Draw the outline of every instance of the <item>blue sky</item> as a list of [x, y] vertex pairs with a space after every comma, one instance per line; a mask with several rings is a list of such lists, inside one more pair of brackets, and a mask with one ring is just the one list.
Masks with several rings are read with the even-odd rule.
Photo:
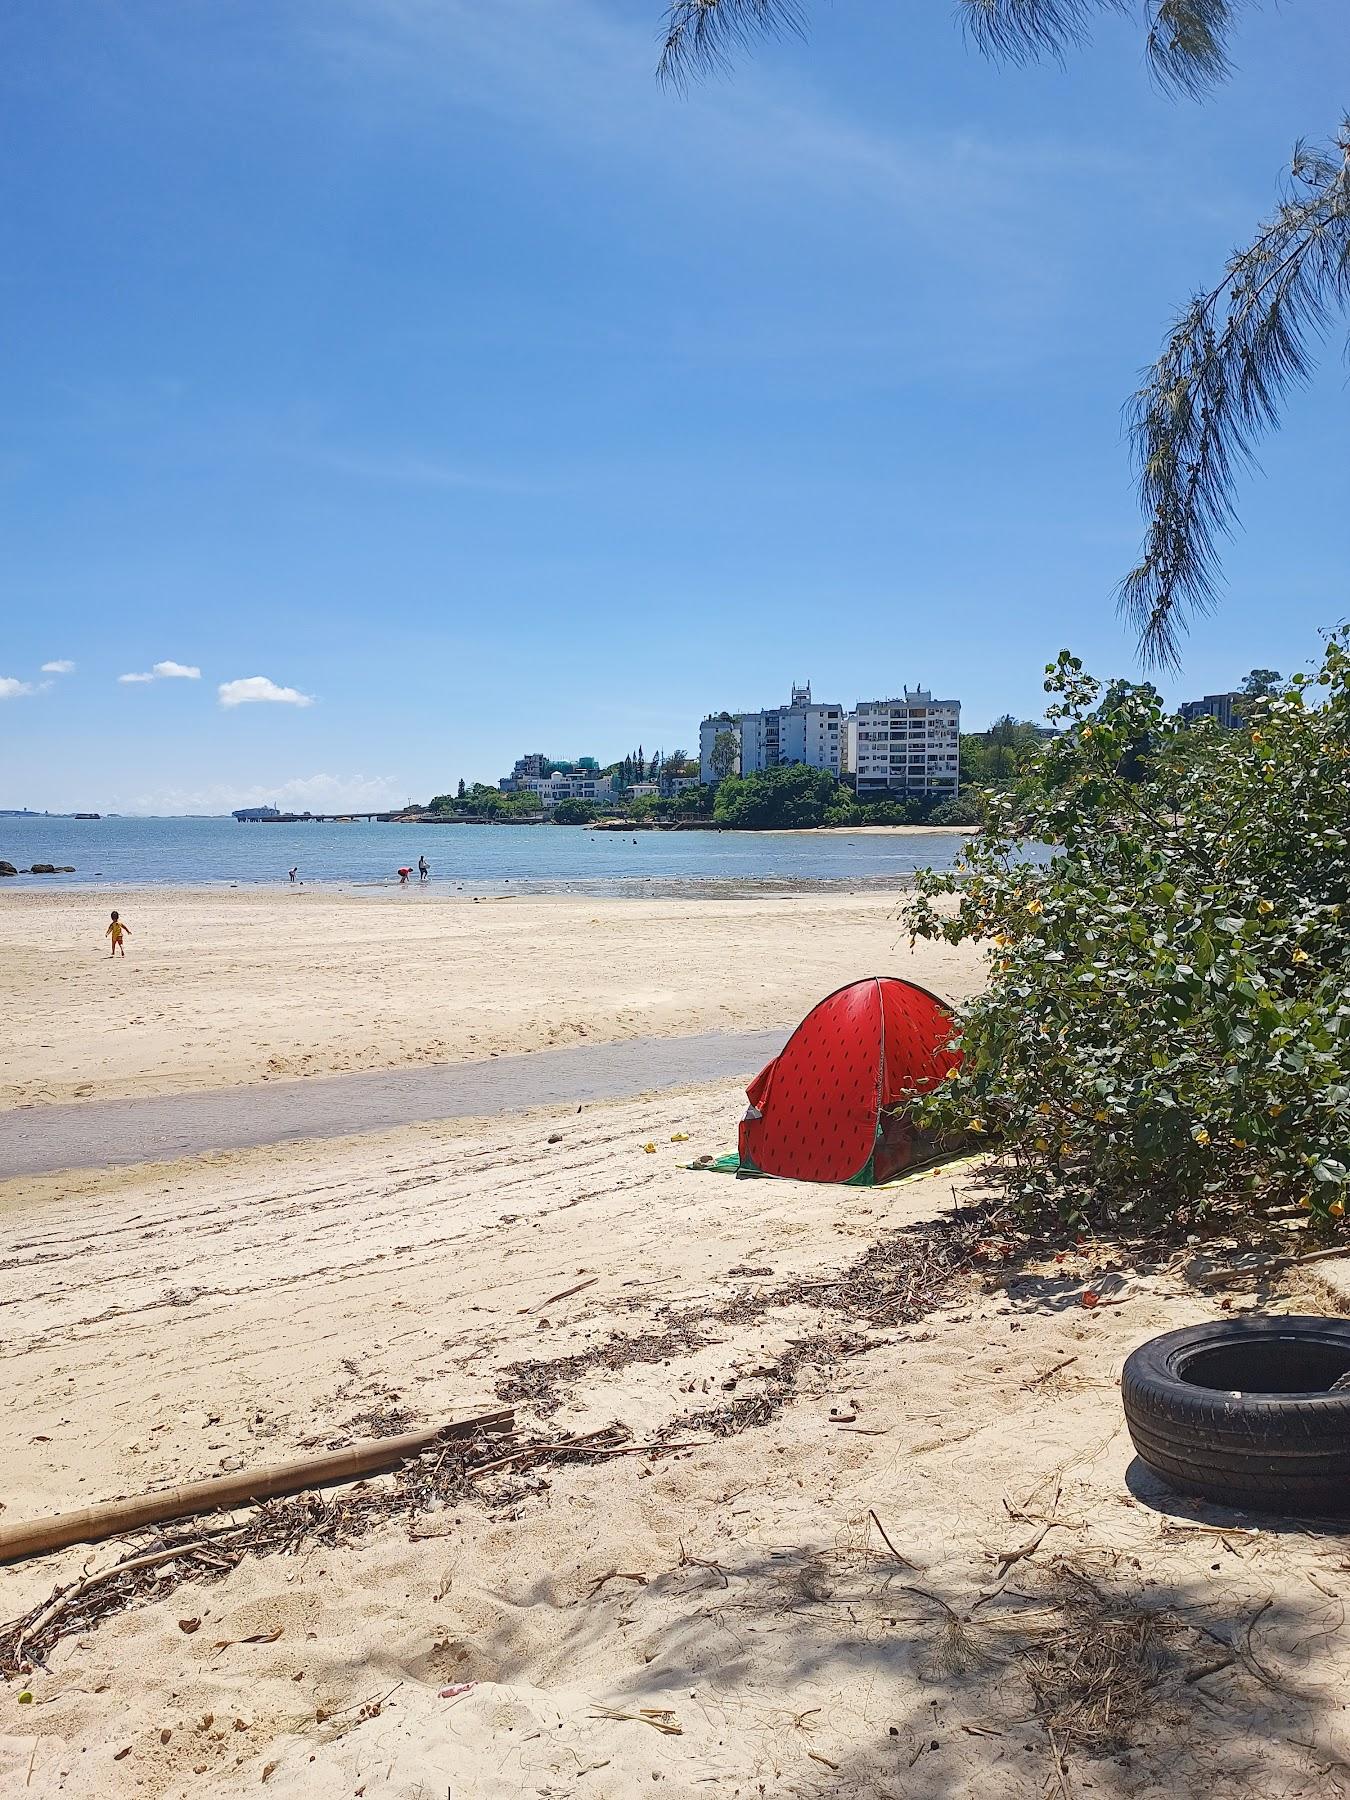
[[[0, 425], [0, 805], [210, 811], [273, 795], [299, 805], [380, 804], [503, 773], [524, 749], [614, 757], [635, 744], [691, 747], [707, 709], [776, 703], [796, 677], [846, 704], [920, 682], [963, 701], [972, 727], [1005, 710], [1038, 715], [1042, 664], [1068, 644], [1104, 675], [1132, 671], [1132, 647], [1111, 600], [1141, 538], [1119, 408], [1175, 309], [1268, 208], [1296, 137], [1329, 137], [1340, 115], [1349, 27], [1338, 0], [1259, 10], [1244, 22], [1234, 78], [1204, 105], [1167, 100], [1148, 83], [1136, 22], [1110, 19], [1064, 69], [991, 67], [964, 43], [946, 0], [818, 7], [809, 41], [764, 46], [730, 78], [676, 97], [652, 81], [659, 8], [644, 0], [123, 0], [11, 10], [1, 68], [3, 404]], [[1299, 667], [1346, 608], [1346, 366], [1334, 341], [1243, 493], [1222, 611], [1193, 630], [1173, 697], [1226, 686], [1253, 664]], [[257, 677], [294, 697], [269, 701], [222, 685]]]

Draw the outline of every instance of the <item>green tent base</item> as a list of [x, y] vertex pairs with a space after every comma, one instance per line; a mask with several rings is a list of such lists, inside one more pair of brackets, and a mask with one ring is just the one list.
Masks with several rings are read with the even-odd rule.
[[[872, 1181], [870, 1160], [866, 1169], [848, 1182], [838, 1185], [871, 1186], [881, 1190], [895, 1188], [910, 1182], [966, 1168], [985, 1160], [985, 1153], [934, 1158], [918, 1169], [912, 1169], [890, 1181], [879, 1183]], [[733, 1152], [707, 1161], [696, 1161], [685, 1166], [692, 1170], [735, 1175], [739, 1178], [780, 1179], [741, 1161], [739, 1155]]]

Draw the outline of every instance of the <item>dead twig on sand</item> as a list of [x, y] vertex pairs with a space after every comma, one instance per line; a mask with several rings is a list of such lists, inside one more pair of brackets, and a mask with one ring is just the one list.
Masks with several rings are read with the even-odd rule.
[[1005, 1575], [1010, 1567], [1034, 1554], [1049, 1531], [1056, 1528], [1067, 1528], [1064, 1522], [1052, 1519], [1045, 1523], [1040, 1530], [1026, 1543], [1009, 1551], [998, 1553], [996, 1560], [1000, 1566], [1000, 1573]]
[[[681, 1539], [679, 1561], [676, 1567], [699, 1567], [715, 1574], [724, 1589], [729, 1587], [729, 1577], [722, 1565], [713, 1559], [702, 1558], [690, 1552]], [[798, 1719], [808, 1716], [802, 1713]], [[820, 1709], [809, 1709], [813, 1711]]]
[[551, 1296], [531, 1307], [519, 1309], [520, 1315], [528, 1315], [538, 1312], [563, 1300], [570, 1298], [596, 1284], [601, 1279], [597, 1276], [590, 1278]]
[[891, 1540], [874, 1509], [869, 1509], [869, 1517], [877, 1529], [891, 1554], [901, 1566], [912, 1571], [916, 1570], [917, 1566], [898, 1551]]
[[1063, 1359], [1033, 1379], [1022, 1384], [1022, 1391], [1029, 1391], [1039, 1386], [1060, 1371], [1078, 1361], [1078, 1357], [1074, 1355]]
[[1062, 1800], [1071, 1800], [1071, 1790], [1068, 1783], [1068, 1778], [1062, 1754], [1055, 1740], [1053, 1730], [1048, 1730], [1047, 1734], [1051, 1749], [1054, 1768]]
[[644, 1723], [661, 1733], [668, 1736], [683, 1735], [683, 1729], [671, 1709], [643, 1708], [637, 1714], [607, 1707], [599, 1707], [591, 1716], [598, 1719]]
[[1233, 1285], [1245, 1279], [1257, 1279], [1287, 1269], [1347, 1255], [1344, 1245], [1302, 1253], [1293, 1253], [1275, 1256], [1259, 1262], [1211, 1271], [1199, 1277], [1199, 1285], [1209, 1288]]
[[586, 1599], [592, 1598], [603, 1589], [608, 1582], [617, 1579], [628, 1581], [644, 1587], [649, 1584], [649, 1578], [643, 1573], [621, 1571], [614, 1569], [602, 1575], [594, 1582], [588, 1591]]
[[18, 1627], [11, 1655], [16, 1666], [23, 1661], [30, 1642], [36, 1643], [79, 1601], [107, 1583], [123, 1579], [138, 1571], [161, 1565], [177, 1559], [190, 1557], [204, 1548], [200, 1539], [153, 1552], [131, 1556], [108, 1568], [80, 1579], [65, 1588], [58, 1588], [47, 1603], [24, 1620], [12, 1621], [6, 1632]]

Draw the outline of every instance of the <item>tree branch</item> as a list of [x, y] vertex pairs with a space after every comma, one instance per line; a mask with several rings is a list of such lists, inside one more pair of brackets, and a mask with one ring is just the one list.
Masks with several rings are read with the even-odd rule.
[[1251, 244], [1231, 255], [1220, 285], [1191, 301], [1130, 407], [1142, 502], [1150, 518], [1141, 560], [1120, 585], [1119, 607], [1138, 627], [1144, 661], [1176, 666], [1185, 612], [1208, 612], [1214, 603], [1218, 582], [1218, 543], [1232, 519], [1237, 472], [1254, 460], [1254, 440], [1260, 431], [1278, 424], [1281, 401], [1311, 368], [1310, 345], [1324, 333], [1333, 311], [1350, 300], [1350, 122], [1346, 119], [1335, 147], [1323, 150], [1296, 149], [1288, 194]]

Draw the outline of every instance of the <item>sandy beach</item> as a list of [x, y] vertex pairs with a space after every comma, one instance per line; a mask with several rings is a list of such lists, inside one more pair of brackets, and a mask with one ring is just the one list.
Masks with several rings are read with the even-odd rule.
[[[1338, 1533], [1270, 1525], [1167, 1495], [1133, 1460], [1116, 1387], [1124, 1356], [1147, 1335], [1218, 1313], [1182, 1251], [1141, 1260], [1072, 1237], [1008, 1263], [978, 1164], [873, 1191], [734, 1179], [687, 1166], [733, 1147], [744, 1093], [722, 1080], [627, 1098], [0, 1183], [6, 1418], [0, 1466], [4, 1524], [512, 1405], [517, 1445], [604, 1430], [610, 1449], [585, 1462], [526, 1461], [405, 1502], [399, 1477], [286, 1502], [267, 1555], [251, 1509], [187, 1529], [194, 1551], [119, 1580], [106, 1617], [63, 1606], [57, 1591], [163, 1542], [154, 1530], [0, 1567], [0, 1650], [26, 1636], [0, 1687], [0, 1792], [38, 1795], [392, 1797], [794, 1796], [1307, 1795], [1343, 1791], [1346, 1562]], [[792, 1022], [840, 981], [880, 968], [959, 994], [979, 981], [979, 963], [940, 951], [909, 958], [886, 897], [837, 895], [707, 902], [518, 901], [147, 891], [123, 900], [136, 935], [126, 965], [102, 960], [98, 896], [8, 896], [0, 905], [9, 1036], [2, 1053], [9, 1103], [193, 1092], [295, 1072], [395, 1066], [597, 1040]], [[1109, 1652], [1116, 1717], [1064, 1736], [1080, 1670]], [[1301, 1311], [1339, 1303], [1306, 1278], [1265, 1302]]]
[[[474, 902], [437, 890], [143, 889], [138, 892], [42, 891], [0, 893], [0, 1002], [7, 1025], [0, 1051], [0, 1106], [184, 1092], [275, 1079], [478, 1058], [576, 1043], [794, 1024], [824, 993], [863, 974], [900, 973], [954, 999], [970, 992], [980, 979], [980, 958], [938, 946], [910, 950], [897, 922], [895, 894], [797, 894], [721, 900], [502, 899]], [[109, 959], [102, 932], [115, 905], [132, 928], [126, 961]]]
[[[1008, 1274], [994, 1255], [914, 1301], [910, 1246], [981, 1195], [975, 1171], [870, 1193], [736, 1180], [683, 1167], [732, 1140], [739, 1095], [705, 1088], [502, 1124], [490, 1121], [6, 1188], [5, 1377], [10, 1422], [0, 1467], [10, 1521], [514, 1401], [524, 1432], [584, 1432], [617, 1424], [654, 1451], [484, 1478], [444, 1507], [332, 1539], [317, 1499], [287, 1553], [162, 1565], [122, 1611], [59, 1639], [1, 1690], [0, 1785], [6, 1793], [127, 1795], [470, 1796], [772, 1796], [1309, 1794], [1341, 1791], [1346, 1575], [1341, 1537], [1207, 1512], [1165, 1494], [1133, 1465], [1115, 1388], [1124, 1354], [1145, 1335], [1206, 1316], [1178, 1265], [1133, 1264], [1087, 1244]], [[1059, 1656], [1092, 1655], [1106, 1619], [1117, 1640], [1144, 1643], [1145, 1692], [1118, 1673], [1120, 1728], [1096, 1755], [1072, 1748], [1062, 1788], [1035, 1694]], [[0, 1569], [0, 1618], [12, 1619], [148, 1541], [146, 1534]], [[1120, 1303], [1083, 1310], [1086, 1285]]]

